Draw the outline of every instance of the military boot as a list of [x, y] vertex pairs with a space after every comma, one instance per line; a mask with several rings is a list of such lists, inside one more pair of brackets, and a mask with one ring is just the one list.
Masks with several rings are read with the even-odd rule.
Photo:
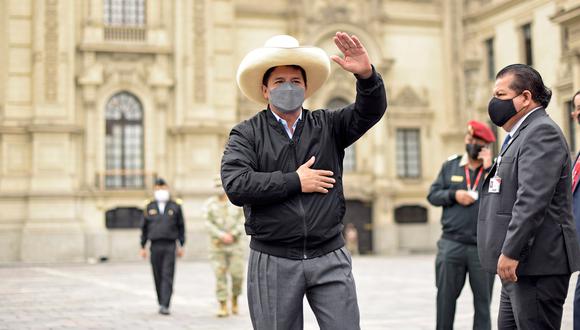
[[217, 317], [227, 317], [228, 315], [227, 305], [226, 301], [220, 301], [220, 306], [217, 313]]
[[232, 297], [231, 306], [231, 308], [232, 314], [237, 315], [239, 311], [238, 308], [238, 304], [237, 297]]

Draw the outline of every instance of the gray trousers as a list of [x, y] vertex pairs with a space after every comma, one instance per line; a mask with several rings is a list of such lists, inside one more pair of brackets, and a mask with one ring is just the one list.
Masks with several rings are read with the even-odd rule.
[[320, 257], [306, 260], [298, 260], [276, 257], [253, 250], [250, 251], [248, 268], [247, 291], [251, 319], [254, 329], [261, 330], [288, 330], [303, 329], [303, 298], [306, 297], [314, 313], [320, 329], [347, 330], [360, 329], [359, 320], [359, 312], [354, 279], [351, 271], [352, 267], [349, 252], [343, 247]]
[[490, 305], [494, 279], [494, 275], [484, 271], [480, 263], [478, 255], [477, 246], [465, 244], [445, 239], [440, 239], [437, 244], [438, 250], [436, 261], [437, 310], [437, 322], [436, 329], [441, 330], [449, 330], [453, 329], [454, 319], [456, 311], [456, 302], [464, 286], [467, 275], [473, 292], [474, 314], [473, 330], [490, 330], [491, 326]]

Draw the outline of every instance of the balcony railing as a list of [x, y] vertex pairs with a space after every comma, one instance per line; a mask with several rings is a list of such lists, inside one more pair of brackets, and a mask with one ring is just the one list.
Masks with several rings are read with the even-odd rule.
[[129, 26], [104, 26], [104, 39], [107, 41], [137, 42], [142, 42], [146, 41], [147, 35], [147, 30], [145, 27]]
[[96, 187], [99, 191], [138, 190], [143, 190], [152, 189], [154, 183], [157, 178], [157, 173], [153, 172], [148, 172], [141, 170], [121, 169], [123, 170], [109, 170], [96, 173], [95, 183]]

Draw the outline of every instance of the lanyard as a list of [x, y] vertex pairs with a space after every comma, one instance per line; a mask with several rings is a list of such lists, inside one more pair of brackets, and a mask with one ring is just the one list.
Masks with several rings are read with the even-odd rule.
[[477, 187], [483, 172], [483, 167], [481, 167], [474, 183], [473, 189], [472, 189], [470, 176], [470, 172], [467, 165], [465, 167], [465, 175], [467, 183], [467, 189], [470, 191], [474, 191]]

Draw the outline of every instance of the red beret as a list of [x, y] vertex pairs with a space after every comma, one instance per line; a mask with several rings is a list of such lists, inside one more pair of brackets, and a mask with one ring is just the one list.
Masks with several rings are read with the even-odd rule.
[[496, 138], [492, 130], [485, 124], [474, 120], [470, 120], [468, 123], [468, 130], [469, 134], [476, 138], [482, 139], [488, 143], [495, 142]]

